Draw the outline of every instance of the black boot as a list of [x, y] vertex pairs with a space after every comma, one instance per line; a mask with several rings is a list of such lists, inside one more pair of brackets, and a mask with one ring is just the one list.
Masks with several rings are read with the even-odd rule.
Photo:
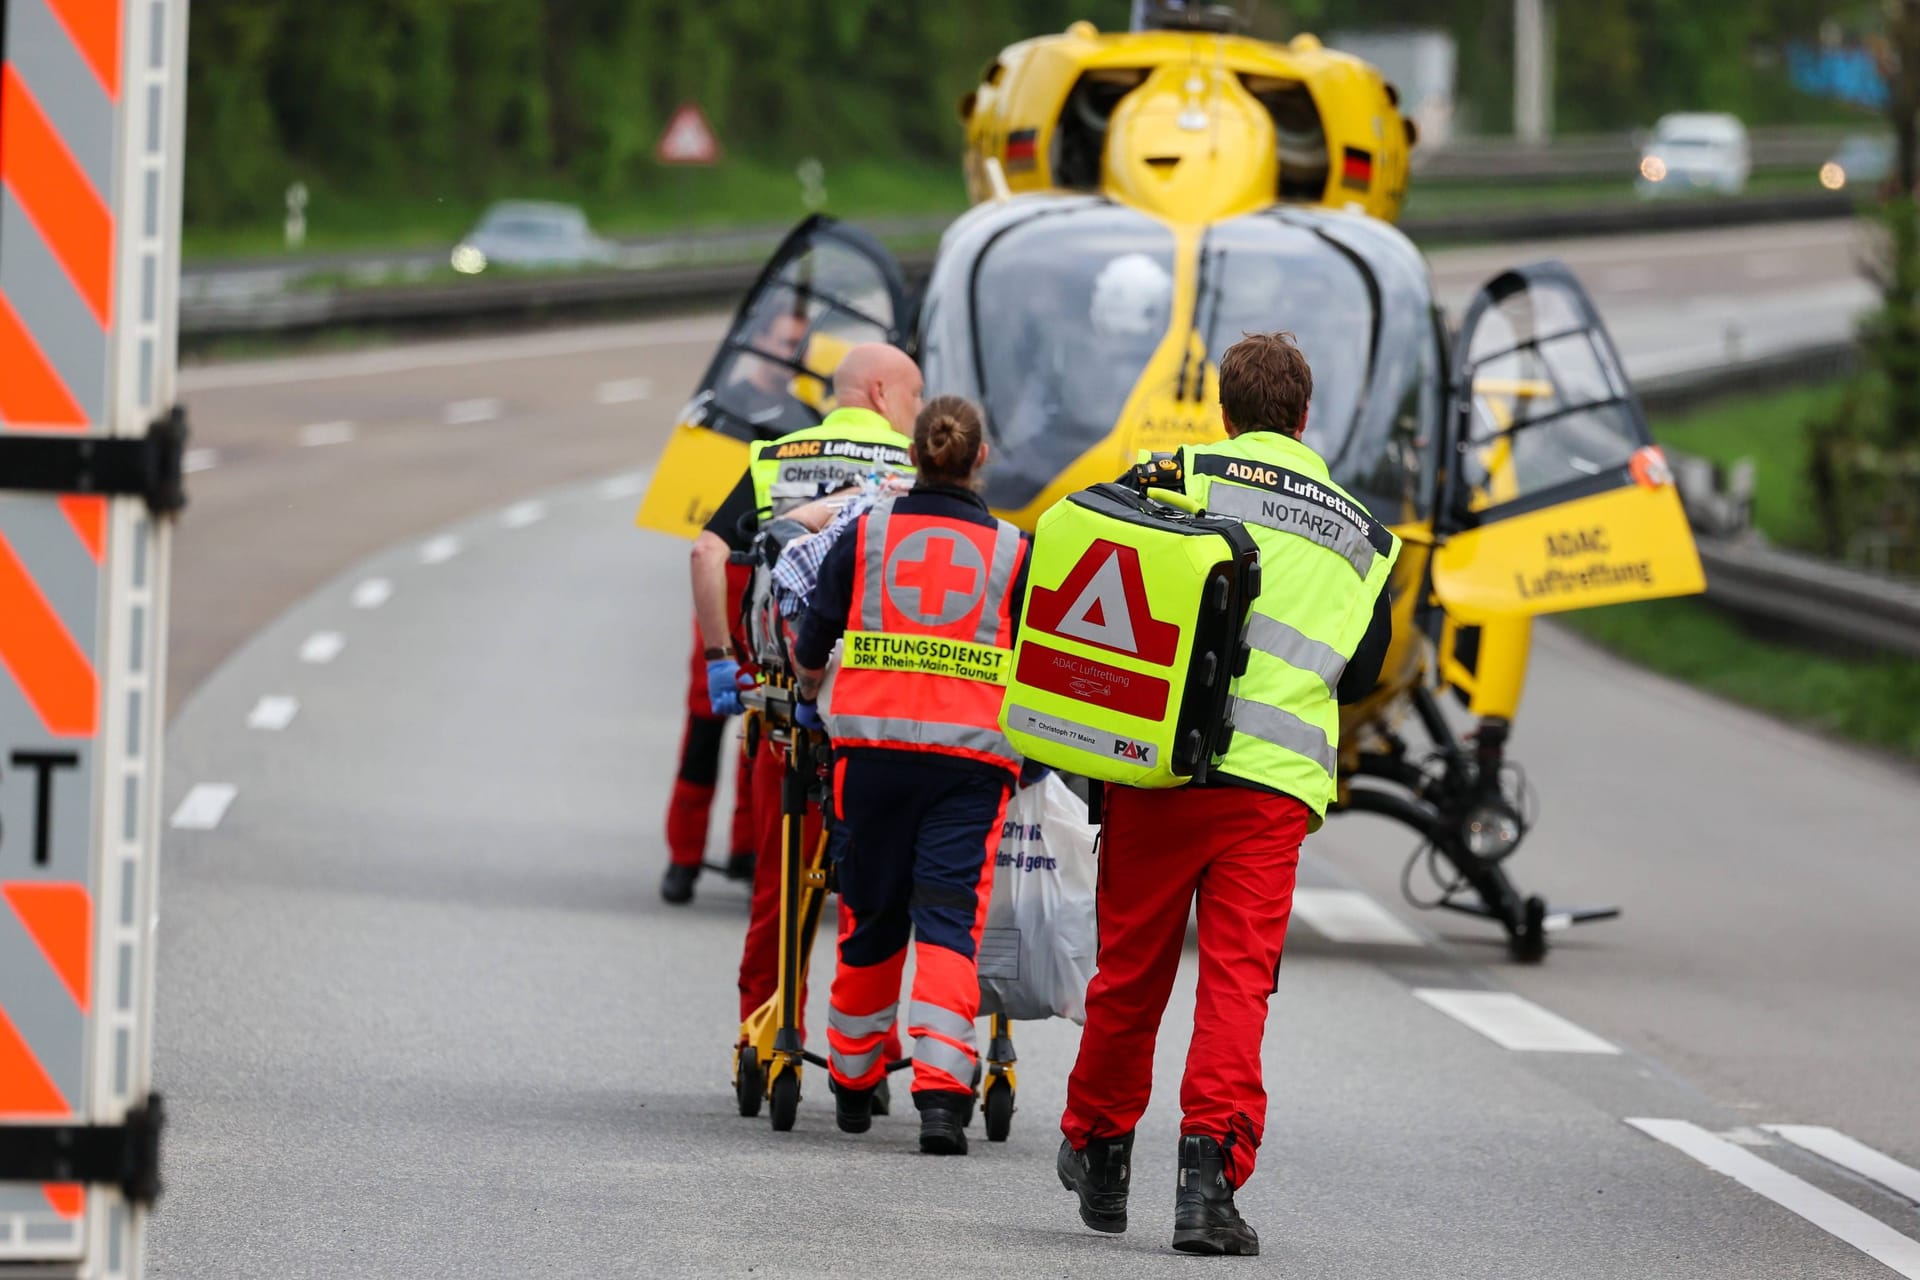
[[1111, 1233], [1126, 1231], [1131, 1151], [1135, 1135], [1129, 1133], [1122, 1136], [1090, 1139], [1082, 1150], [1076, 1151], [1068, 1140], [1063, 1139], [1056, 1161], [1057, 1171], [1063, 1186], [1077, 1194], [1081, 1219], [1092, 1230]]
[[1179, 1167], [1172, 1248], [1192, 1254], [1252, 1256], [1259, 1254], [1256, 1231], [1242, 1219], [1234, 1204], [1233, 1190], [1226, 1176], [1226, 1156], [1219, 1142], [1204, 1135], [1182, 1135], [1179, 1147]]
[[726, 865], [725, 878], [731, 881], [751, 883], [754, 878], [757, 860], [755, 852], [748, 850], [731, 854]]
[[965, 1129], [972, 1102], [972, 1095], [956, 1092], [917, 1092], [913, 1096], [921, 1117], [920, 1147], [923, 1153], [943, 1155], [966, 1155], [968, 1148]]
[[702, 869], [698, 864], [670, 864], [664, 873], [661, 885], [661, 896], [666, 902], [678, 905], [690, 903], [694, 896], [694, 884]]
[[843, 1132], [854, 1134], [867, 1132], [871, 1126], [872, 1105], [876, 1090], [872, 1087], [861, 1089], [854, 1089], [833, 1081], [832, 1087], [835, 1097], [835, 1115], [837, 1127]]

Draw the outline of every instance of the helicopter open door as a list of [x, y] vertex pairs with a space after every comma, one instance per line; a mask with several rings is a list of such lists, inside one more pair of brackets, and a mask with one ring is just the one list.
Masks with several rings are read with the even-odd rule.
[[1680, 499], [1604, 326], [1583, 288], [1563, 263], [1547, 262], [1509, 270], [1489, 282], [1470, 304], [1456, 342], [1451, 380], [1450, 449], [1436, 525], [1442, 538], [1431, 567], [1435, 595], [1455, 621], [1470, 623], [1537, 615], [1627, 601], [1697, 593], [1705, 588], [1702, 570]]
[[695, 538], [747, 465], [747, 445], [815, 425], [833, 408], [830, 377], [850, 348], [869, 342], [902, 343], [910, 322], [906, 284], [894, 256], [869, 233], [822, 215], [812, 215], [787, 235], [746, 295], [660, 459], [635, 520], [640, 527]]

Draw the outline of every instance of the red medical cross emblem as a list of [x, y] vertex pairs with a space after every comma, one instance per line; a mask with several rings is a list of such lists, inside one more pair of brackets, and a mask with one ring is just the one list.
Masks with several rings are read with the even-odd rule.
[[929, 618], [943, 617], [946, 612], [947, 595], [956, 593], [971, 597], [978, 591], [981, 570], [976, 567], [955, 563], [954, 552], [958, 540], [950, 537], [929, 537], [923, 557], [917, 560], [896, 560], [891, 568], [892, 588], [915, 590], [918, 602], [917, 614]]

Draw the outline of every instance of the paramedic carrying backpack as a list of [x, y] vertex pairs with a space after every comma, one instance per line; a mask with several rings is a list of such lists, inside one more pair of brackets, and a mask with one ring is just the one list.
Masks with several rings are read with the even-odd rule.
[[1230, 685], [1245, 668], [1247, 619], [1261, 584], [1256, 543], [1238, 520], [1208, 515], [1187, 495], [1151, 489], [1146, 494], [1108, 482], [1070, 495], [1043, 514], [1035, 531], [1027, 593], [1000, 725], [1022, 755], [1071, 774], [1142, 788], [1172, 788], [1205, 778], [1214, 757], [1225, 752], [1232, 737]]

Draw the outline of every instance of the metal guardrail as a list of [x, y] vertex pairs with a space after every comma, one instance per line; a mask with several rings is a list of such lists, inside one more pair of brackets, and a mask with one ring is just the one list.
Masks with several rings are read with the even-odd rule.
[[[1707, 578], [1706, 597], [1713, 605], [1742, 616], [1763, 621], [1785, 633], [1810, 638], [1836, 648], [1920, 657], [1920, 584], [1867, 573], [1843, 564], [1771, 546], [1755, 533], [1716, 537], [1709, 533], [1720, 513], [1693, 508], [1697, 543]], [[1639, 382], [1635, 388], [1645, 408], [1653, 417], [1683, 413], [1711, 400], [1846, 376], [1861, 367], [1861, 351], [1851, 342], [1821, 344], [1774, 355]]]
[[[780, 236], [775, 231], [640, 241], [631, 246], [662, 265], [641, 269], [335, 289], [246, 291], [182, 290], [179, 333], [186, 344], [242, 335], [299, 334], [348, 327], [409, 328], [568, 319], [728, 302], [747, 289]], [[1466, 214], [1404, 220], [1401, 228], [1424, 245], [1608, 235], [1739, 226], [1848, 216], [1853, 206], [1844, 194], [1816, 193], [1804, 195], [1650, 202], [1627, 205]], [[926, 272], [934, 256], [929, 244], [951, 219], [943, 217], [864, 224], [898, 245], [901, 264], [910, 275]]]
[[1852, 648], [1920, 657], [1920, 585], [1868, 574], [1830, 561], [1773, 548], [1757, 540], [1700, 538], [1697, 543], [1708, 580], [1707, 600], [1732, 612], [1763, 619], [1786, 629]]

